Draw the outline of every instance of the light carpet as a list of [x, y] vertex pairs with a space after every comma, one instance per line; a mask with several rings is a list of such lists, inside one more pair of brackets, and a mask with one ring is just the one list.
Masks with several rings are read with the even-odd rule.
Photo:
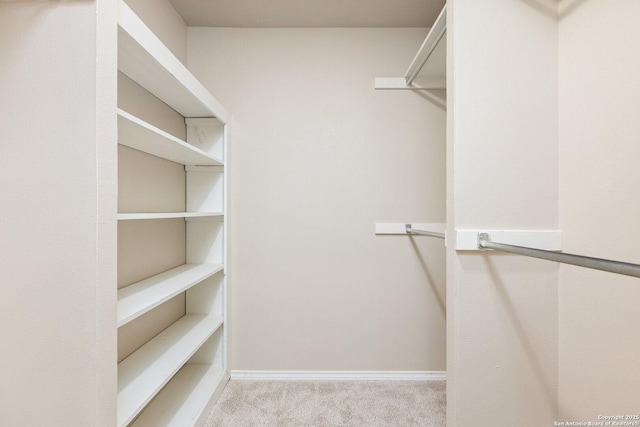
[[316, 427], [341, 426], [376, 427], [441, 427], [445, 426], [446, 396], [446, 383], [442, 381], [266, 381], [232, 380], [227, 385], [206, 423], [205, 427], [241, 427], [262, 426], [293, 427], [312, 426]]

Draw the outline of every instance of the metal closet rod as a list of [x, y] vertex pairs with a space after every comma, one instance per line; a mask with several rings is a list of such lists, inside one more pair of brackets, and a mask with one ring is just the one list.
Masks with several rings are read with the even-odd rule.
[[443, 233], [420, 230], [413, 229], [411, 224], [406, 224], [406, 230], [407, 234], [425, 235], [426, 236], [442, 239], [445, 239], [445, 234]]
[[531, 257], [568, 264], [635, 277], [640, 277], [640, 265], [636, 264], [605, 259], [551, 251], [494, 242], [490, 241], [490, 236], [486, 233], [478, 233], [478, 247], [481, 249], [492, 249]]

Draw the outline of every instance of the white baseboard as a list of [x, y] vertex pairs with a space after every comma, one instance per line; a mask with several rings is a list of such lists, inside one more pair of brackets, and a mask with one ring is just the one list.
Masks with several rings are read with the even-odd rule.
[[446, 371], [253, 371], [233, 370], [230, 372], [232, 380], [283, 380], [304, 381], [309, 380], [324, 381], [328, 380], [339, 381], [446, 381]]

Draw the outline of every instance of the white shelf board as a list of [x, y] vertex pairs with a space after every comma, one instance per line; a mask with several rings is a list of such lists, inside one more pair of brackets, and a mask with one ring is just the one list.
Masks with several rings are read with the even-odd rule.
[[118, 364], [117, 427], [123, 427], [129, 424], [136, 416], [169, 381], [188, 360], [202, 345], [223, 323], [222, 317], [211, 315], [194, 315], [188, 314], [177, 321]]
[[418, 88], [439, 89], [446, 89], [446, 33], [435, 48], [431, 55], [418, 74], [412, 85]]
[[223, 264], [185, 264], [178, 267], [122, 288], [118, 292], [117, 313], [118, 327], [120, 327], [204, 280], [223, 269]]
[[174, 162], [185, 165], [198, 165], [215, 166], [224, 165], [221, 160], [209, 155], [200, 149], [185, 142], [161, 130], [122, 110], [118, 109], [118, 140], [119, 144]]
[[133, 80], [185, 117], [208, 117], [213, 116], [223, 123], [227, 123], [230, 118], [230, 114], [187, 69], [129, 7], [121, 0], [118, 4], [118, 69]]
[[[446, 89], [446, 63], [447, 49], [446, 32], [447, 26], [446, 19], [447, 15], [445, 6], [434, 23], [403, 77], [384, 77], [375, 79], [375, 89], [431, 90], [436, 89]], [[411, 85], [407, 85], [407, 81], [413, 74], [417, 74]]]
[[217, 398], [229, 379], [229, 374], [218, 365], [206, 364], [186, 364], [158, 394], [154, 399], [145, 409], [132, 425], [132, 427], [152, 427], [163, 426], [190, 427], [196, 425], [203, 414], [211, 401]]
[[224, 214], [220, 212], [163, 212], [161, 213], [118, 213], [117, 218], [119, 220], [134, 220], [157, 219], [186, 218], [213, 217], [220, 217]]
[[446, 82], [446, 44], [447, 16], [447, 9], [445, 5], [434, 23], [404, 76], [409, 80], [415, 75], [414, 83], [420, 86], [428, 86], [431, 81]]

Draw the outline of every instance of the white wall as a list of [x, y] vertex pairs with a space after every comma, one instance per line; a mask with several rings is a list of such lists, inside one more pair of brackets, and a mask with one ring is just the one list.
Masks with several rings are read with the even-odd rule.
[[231, 304], [231, 370], [445, 370], [444, 253], [442, 242], [427, 238], [375, 237], [374, 222], [444, 222], [445, 112], [414, 92], [373, 91], [373, 77], [402, 75], [426, 34], [425, 29], [229, 29], [189, 28], [189, 68], [234, 115], [230, 143], [229, 276]]
[[0, 177], [3, 187], [0, 226], [2, 261], [0, 269], [0, 322], [2, 379], [0, 383], [0, 424], [8, 426], [112, 426], [115, 421], [116, 366], [115, 361], [115, 179], [108, 171], [115, 172], [115, 79], [116, 61], [115, 2], [60, 2], [0, 3], [0, 113], [2, 117], [0, 155], [2, 162]]
[[[492, 0], [448, 0], [448, 44], [448, 204], [447, 223], [450, 236], [458, 229], [555, 229], [557, 224], [557, 23], [553, 14], [535, 6], [536, 1]], [[495, 253], [457, 252], [452, 244], [447, 249], [447, 357], [448, 375], [447, 408], [448, 426], [476, 427], [514, 424], [535, 427], [554, 425], [557, 408], [557, 266], [543, 261]]]
[[[640, 204], [637, 196], [640, 173], [638, 162], [640, 155], [640, 121], [637, 116], [640, 109], [640, 59], [638, 53], [640, 6], [638, 2], [622, 0], [588, 0], [579, 2], [569, 2], [560, 22], [560, 215], [565, 251], [593, 256], [640, 263]], [[564, 265], [560, 268], [559, 321], [559, 394], [562, 420], [595, 421], [598, 415], [637, 414], [640, 407], [640, 371], [638, 367], [640, 312], [637, 307], [640, 296], [638, 279]]]
[[[116, 1], [96, 2], [0, 2], [0, 112], [4, 122], [0, 128], [3, 193], [0, 235], [3, 242], [0, 275], [0, 335], [3, 339], [0, 363], [4, 367], [0, 390], [0, 424], [10, 426], [34, 425], [61, 426], [114, 426], [116, 414], [116, 289], [117, 134], [116, 129]], [[182, 32], [183, 47], [172, 44], [173, 50], [186, 59], [186, 28], [182, 22], [175, 31]], [[165, 21], [162, 32], [164, 38], [172, 37]], [[169, 126], [168, 132], [179, 133], [180, 129]], [[179, 308], [184, 311], [184, 299]]]

